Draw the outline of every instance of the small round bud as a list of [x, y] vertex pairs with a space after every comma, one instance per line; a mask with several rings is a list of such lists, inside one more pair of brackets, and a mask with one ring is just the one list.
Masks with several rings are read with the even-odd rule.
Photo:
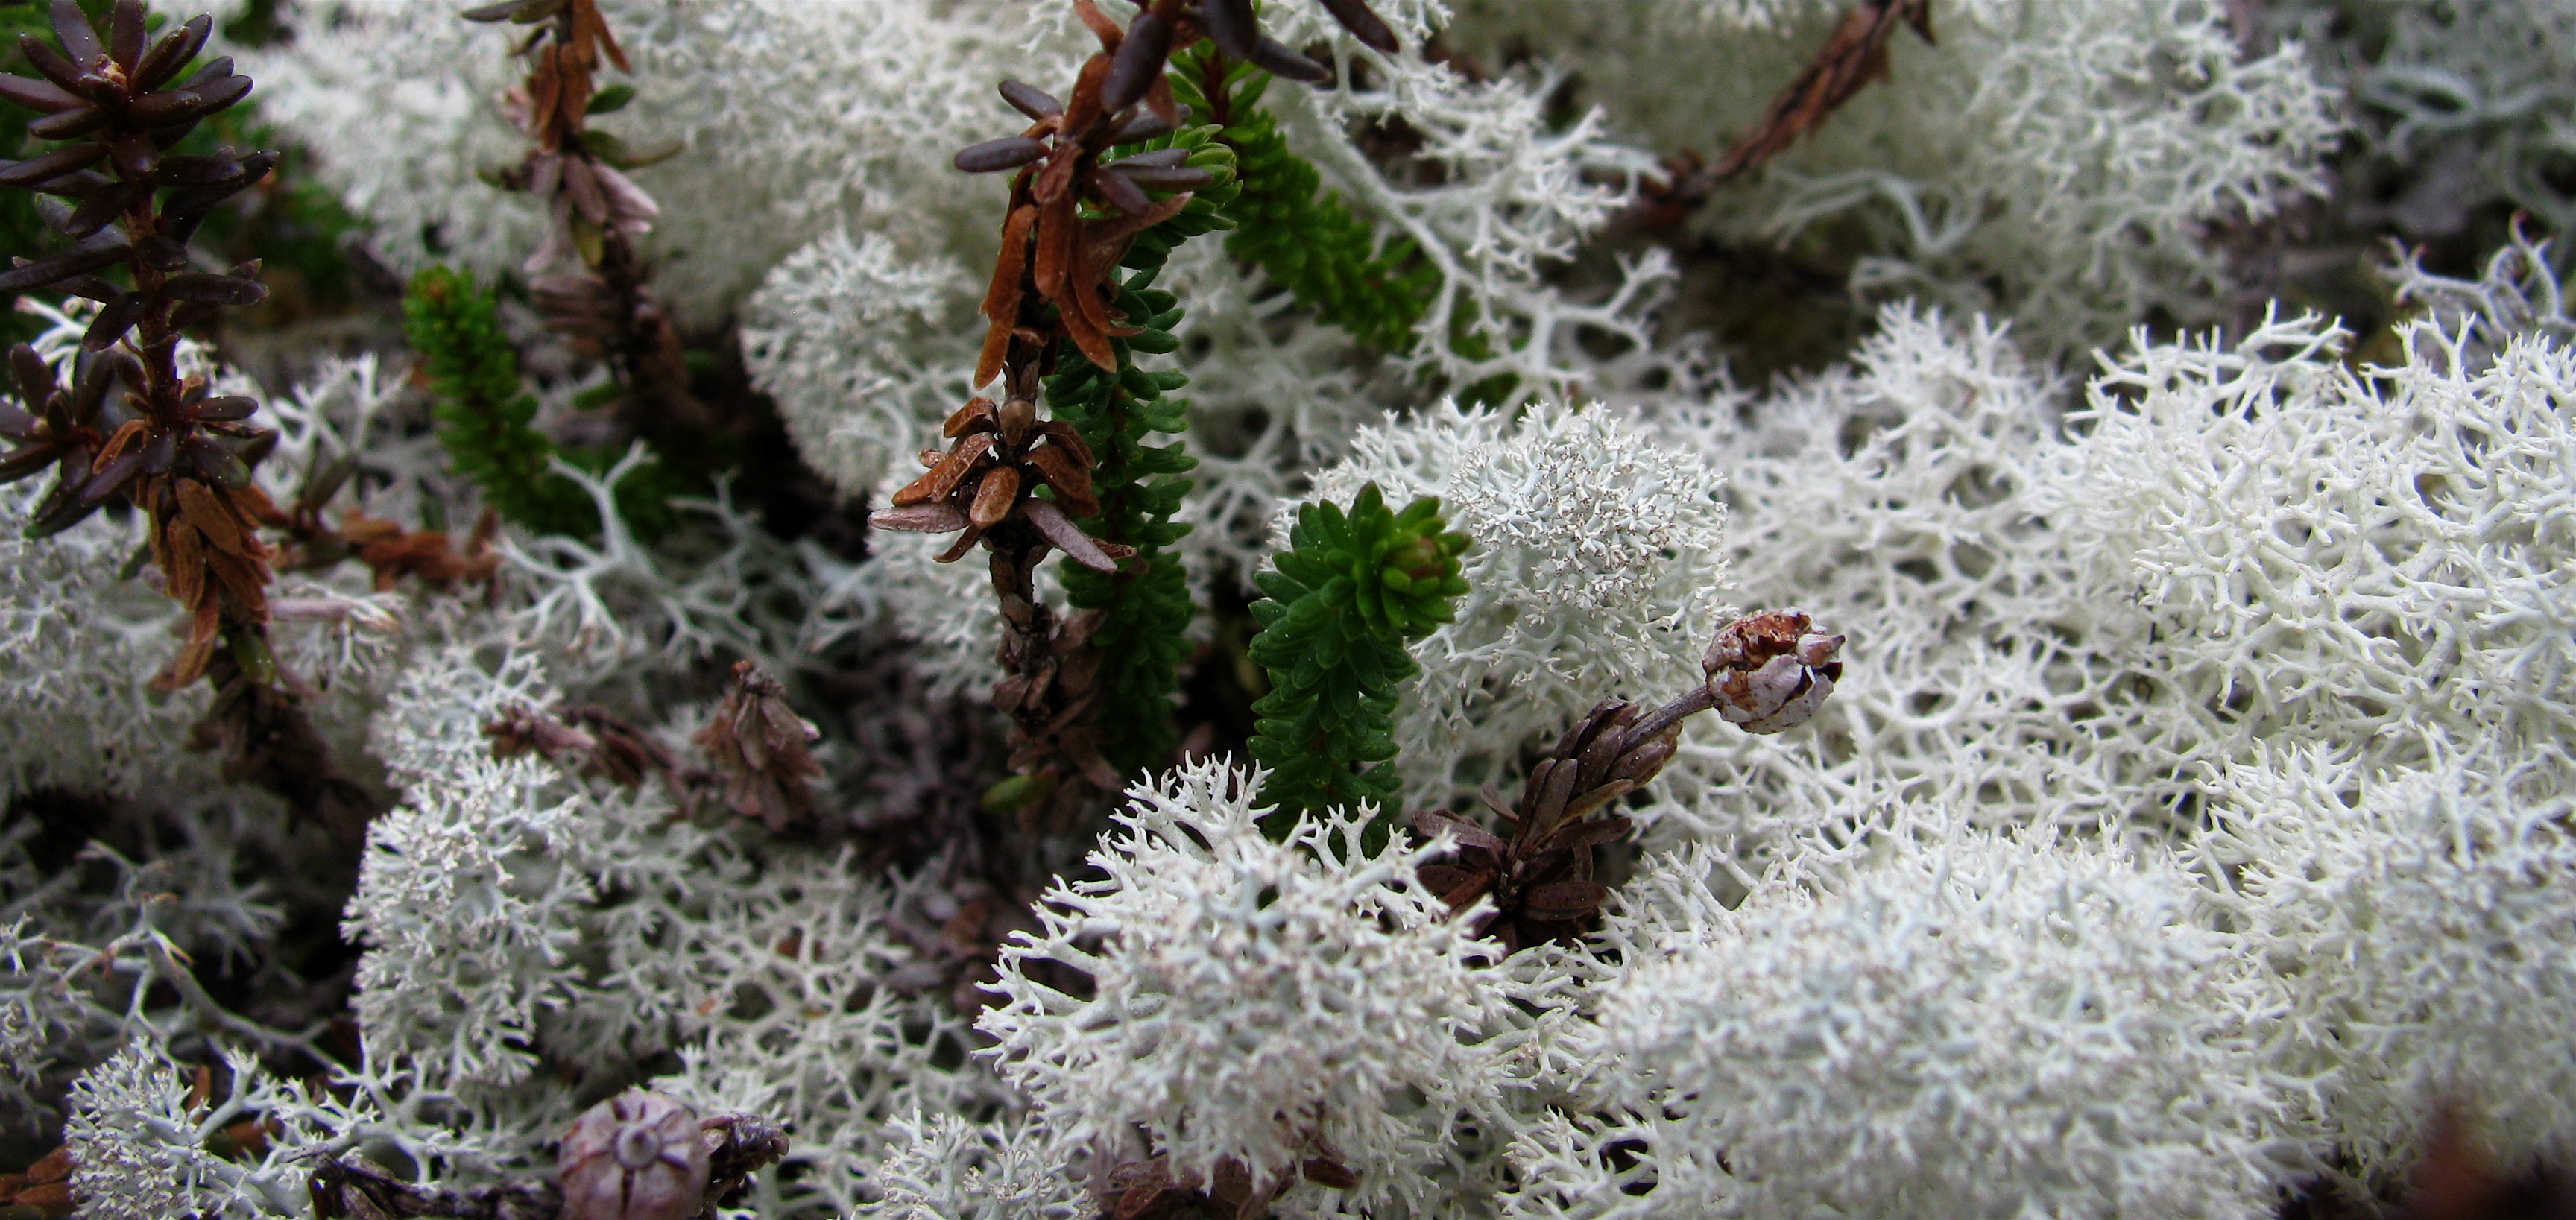
[[566, 1201], [561, 1220], [688, 1220], [700, 1210], [709, 1177], [709, 1155], [695, 1112], [668, 1096], [638, 1088], [632, 1088], [585, 1111], [564, 1139], [559, 1160], [559, 1180]]

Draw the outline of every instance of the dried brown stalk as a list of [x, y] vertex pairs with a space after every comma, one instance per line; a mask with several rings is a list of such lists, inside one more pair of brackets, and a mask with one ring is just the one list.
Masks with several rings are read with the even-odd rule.
[[519, 52], [531, 62], [527, 81], [511, 95], [512, 113], [534, 145], [524, 162], [499, 176], [503, 185], [537, 194], [551, 209], [555, 223], [547, 242], [526, 264], [531, 275], [568, 262], [573, 268], [536, 276], [531, 293], [547, 327], [565, 337], [577, 354], [607, 362], [635, 412], [631, 422], [650, 437], [704, 433], [714, 425], [713, 413], [688, 390], [689, 378], [678, 333], [650, 289], [648, 269], [634, 243], [658, 218], [658, 205], [622, 172], [661, 157], [629, 158], [619, 143], [586, 127], [603, 59], [625, 73], [633, 70], [593, 0], [513, 0], [466, 11], [467, 20], [530, 22], [539, 27]]
[[1704, 660], [1704, 682], [1653, 712], [1627, 700], [1606, 700], [1588, 712], [1530, 772], [1518, 806], [1507, 806], [1491, 788], [1483, 796], [1512, 837], [1507, 839], [1445, 810], [1418, 812], [1411, 818], [1416, 832], [1428, 838], [1447, 832], [1456, 843], [1452, 862], [1423, 866], [1421, 879], [1458, 912], [1489, 896], [1493, 905], [1475, 929], [1500, 941], [1507, 952], [1547, 940], [1571, 941], [1593, 925], [1610, 891], [1593, 879], [1593, 848], [1625, 839], [1633, 829], [1628, 817], [1605, 811], [1655, 777], [1674, 754], [1683, 720], [1712, 708], [1750, 733], [1773, 733], [1803, 722], [1820, 707], [1843, 670], [1836, 657], [1844, 637], [1817, 633], [1805, 613], [1785, 610], [1752, 614], [1722, 628]]
[[1715, 164], [1701, 165], [1695, 156], [1685, 154], [1670, 186], [1649, 193], [1640, 210], [1648, 222], [1674, 220], [1718, 187], [1760, 166], [1818, 128], [1829, 116], [1870, 83], [1889, 76], [1888, 43], [1900, 26], [1911, 27], [1927, 44], [1935, 41], [1931, 17], [1931, 0], [1860, 0], [1844, 17], [1802, 71], [1772, 99], [1754, 125]]

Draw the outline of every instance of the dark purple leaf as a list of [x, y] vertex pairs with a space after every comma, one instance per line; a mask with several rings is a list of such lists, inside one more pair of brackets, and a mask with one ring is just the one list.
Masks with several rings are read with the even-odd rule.
[[189, 438], [185, 443], [186, 456], [198, 470], [222, 486], [237, 489], [248, 485], [251, 478], [250, 467], [229, 449], [210, 437], [198, 435]]
[[74, 199], [85, 198], [97, 190], [114, 184], [114, 180], [94, 170], [84, 170], [60, 176], [34, 185], [31, 189], [41, 194]]
[[110, 115], [105, 109], [85, 103], [81, 108], [63, 111], [29, 123], [27, 129], [31, 135], [48, 140], [70, 139], [98, 129], [106, 124]]
[[18, 44], [23, 56], [47, 78], [67, 92], [84, 73], [52, 47], [48, 46], [33, 34], [20, 34]]
[[35, 443], [19, 449], [0, 458], [0, 485], [10, 484], [31, 476], [54, 464], [61, 452], [53, 443]]
[[150, 474], [163, 474], [169, 472], [179, 450], [179, 441], [176, 433], [155, 429], [140, 448], [143, 458], [143, 469]]
[[113, 346], [141, 317], [148, 300], [142, 293], [125, 293], [103, 306], [83, 335], [82, 348], [91, 351], [101, 351]]
[[1091, 176], [1091, 180], [1104, 199], [1121, 212], [1130, 216], [1141, 214], [1152, 207], [1152, 201], [1132, 179], [1121, 173], [1102, 171], [1095, 171]]
[[1390, 29], [1362, 0], [1320, 0], [1327, 11], [1360, 42], [1382, 53], [1392, 55], [1399, 52], [1400, 44]]
[[247, 396], [227, 395], [207, 398], [191, 412], [196, 419], [207, 421], [234, 421], [246, 418], [257, 410], [257, 401]]
[[1011, 136], [975, 144], [959, 151], [952, 160], [956, 169], [969, 173], [986, 173], [1016, 168], [1034, 161], [1045, 155], [1047, 147], [1039, 141], [1025, 137]]
[[99, 302], [103, 304], [122, 294], [124, 290], [111, 282], [93, 275], [78, 275], [57, 282], [54, 287], [63, 292]]
[[1318, 84], [1332, 79], [1331, 70], [1299, 53], [1265, 36], [1257, 38], [1249, 54], [1243, 57], [1256, 66], [1277, 76], [1310, 84]]
[[230, 182], [244, 173], [241, 158], [224, 153], [209, 155], [184, 154], [160, 157], [157, 181], [164, 185], [204, 185]]
[[1127, 32], [1102, 83], [1101, 105], [1104, 111], [1114, 113], [1137, 103], [1160, 76], [1171, 49], [1174, 28], [1171, 20], [1149, 9], [1137, 16]]
[[163, 291], [174, 300], [226, 306], [249, 305], [262, 299], [268, 294], [265, 287], [251, 280], [212, 273], [189, 272], [172, 275], [164, 282]]
[[122, 84], [94, 71], [85, 74], [74, 83], [73, 90], [95, 105], [112, 110], [119, 108], [127, 99], [127, 92]]
[[0, 292], [18, 292], [47, 285], [70, 276], [99, 269], [124, 260], [128, 248], [120, 238], [105, 243], [80, 246], [28, 262], [0, 275]]
[[87, 239], [121, 215], [128, 200], [132, 197], [133, 188], [118, 185], [91, 194], [60, 220], [56, 227], [67, 236], [77, 239]]
[[90, 501], [75, 493], [80, 484], [66, 480], [41, 505], [23, 536], [32, 539], [46, 537], [69, 528], [96, 512], [103, 501]]
[[82, 99], [48, 82], [10, 74], [0, 74], [0, 99], [48, 114], [71, 109], [84, 104]]
[[246, 76], [223, 76], [213, 80], [147, 94], [135, 100], [129, 108], [129, 115], [137, 124], [155, 126], [196, 118], [232, 105], [252, 90], [252, 79]]
[[1255, 21], [1251, 0], [1205, 0], [1203, 7], [1203, 21], [1210, 36], [1225, 55], [1242, 60], [1252, 60], [1255, 43], [1261, 36]]
[[188, 251], [184, 244], [164, 235], [154, 234], [147, 236], [136, 244], [136, 255], [143, 264], [156, 270], [167, 272], [184, 270], [190, 263]]
[[1190, 150], [1182, 148], [1167, 148], [1137, 154], [1108, 163], [1108, 168], [1138, 169], [1147, 168], [1178, 168], [1186, 165]]
[[144, 90], [156, 88], [177, 73], [200, 51], [211, 33], [211, 16], [199, 15], [172, 31], [156, 42], [131, 75], [135, 87]]
[[146, 135], [138, 133], [114, 140], [110, 147], [112, 161], [120, 176], [128, 181], [138, 181], [150, 178], [158, 167], [160, 151]]
[[1147, 189], [1171, 191], [1197, 190], [1210, 184], [1214, 177], [1207, 171], [1185, 166], [1177, 168], [1159, 168], [1147, 166], [1129, 168], [1123, 161], [1112, 171]]
[[41, 411], [54, 395], [57, 385], [52, 368], [29, 344], [20, 343], [13, 346], [9, 354], [11, 369], [24, 406], [31, 411]]
[[1062, 105], [1055, 97], [1016, 79], [1006, 79], [999, 85], [999, 91], [1004, 100], [1033, 120], [1043, 120], [1062, 114]]
[[146, 457], [140, 446], [128, 451], [91, 476], [83, 486], [79, 494], [85, 503], [94, 504], [102, 502], [122, 489], [136, 476], [143, 473]]
[[53, 27], [64, 54], [70, 61], [85, 71], [93, 71], [107, 61], [107, 56], [88, 18], [76, 0], [52, 0], [50, 11]]
[[1112, 145], [1135, 143], [1160, 136], [1174, 130], [1171, 123], [1149, 109], [1138, 113], [1117, 128], [1109, 138]]
[[144, 5], [141, 0], [117, 0], [111, 10], [109, 48], [112, 57], [131, 79], [144, 52], [146, 36]]
[[55, 150], [27, 160], [10, 163], [0, 163], [0, 186], [26, 186], [85, 169], [103, 159], [108, 151], [105, 146], [90, 141]]

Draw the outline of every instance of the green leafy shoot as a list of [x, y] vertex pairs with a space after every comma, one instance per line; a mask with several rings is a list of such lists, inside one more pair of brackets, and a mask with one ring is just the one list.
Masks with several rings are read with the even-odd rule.
[[1111, 341], [1119, 363], [1115, 374], [1099, 370], [1067, 342], [1057, 356], [1059, 372], [1046, 381], [1046, 398], [1055, 417], [1076, 427], [1098, 458], [1092, 481], [1102, 512], [1077, 524], [1096, 537], [1139, 548], [1114, 574], [1067, 564], [1062, 574], [1071, 605], [1103, 614], [1092, 642], [1101, 658], [1099, 712], [1103, 753], [1113, 766], [1130, 773], [1163, 765], [1177, 742], [1172, 699], [1187, 652], [1185, 632], [1196, 611], [1180, 556], [1167, 549], [1191, 528], [1171, 521], [1191, 483], [1180, 476], [1196, 465], [1180, 444], [1147, 444], [1156, 434], [1176, 436], [1187, 429], [1189, 403], [1170, 395], [1190, 380], [1179, 370], [1147, 371], [1136, 366], [1135, 355], [1173, 353], [1182, 310], [1174, 294], [1150, 287], [1173, 249], [1188, 238], [1228, 226], [1221, 209], [1234, 197], [1233, 153], [1214, 139], [1217, 129], [1204, 125], [1115, 150], [1117, 157], [1177, 146], [1191, 150], [1187, 164], [1215, 176], [1181, 213], [1137, 236], [1125, 258], [1118, 308], [1140, 333]]
[[[598, 535], [600, 524], [593, 499], [577, 483], [550, 468], [549, 459], [558, 456], [586, 471], [602, 473], [613, 463], [606, 454], [563, 450], [531, 426], [539, 405], [521, 380], [516, 353], [500, 330], [493, 296], [477, 290], [469, 277], [442, 267], [429, 267], [411, 280], [404, 302], [406, 337], [424, 360], [440, 440], [456, 472], [476, 485], [488, 505], [504, 519], [537, 533], [585, 537]], [[655, 465], [631, 473], [616, 489], [620, 516], [642, 536], [657, 536], [668, 525], [669, 511]]]
[[1438, 499], [1421, 497], [1399, 512], [1388, 510], [1376, 483], [1363, 487], [1347, 513], [1329, 502], [1302, 506], [1287, 550], [1255, 582], [1266, 599], [1250, 608], [1263, 629], [1250, 642], [1250, 657], [1267, 671], [1274, 689], [1253, 706], [1259, 720], [1248, 750], [1274, 772], [1264, 793], [1277, 799], [1283, 825], [1298, 811], [1376, 803], [1382, 820], [1395, 817], [1392, 723], [1400, 684], [1419, 671], [1404, 645], [1453, 619], [1455, 600], [1468, 590], [1458, 557], [1471, 543], [1464, 534], [1445, 532]]
[[1169, 77], [1176, 99], [1223, 128], [1218, 138], [1236, 152], [1243, 189], [1225, 211], [1236, 227], [1226, 240], [1227, 252], [1258, 267], [1324, 321], [1383, 351], [1409, 351], [1439, 283], [1436, 271], [1406, 238], [1380, 243], [1372, 225], [1334, 194], [1320, 193], [1320, 172], [1290, 150], [1272, 115], [1256, 106], [1273, 77], [1248, 63], [1224, 57], [1207, 41], [1174, 56]]

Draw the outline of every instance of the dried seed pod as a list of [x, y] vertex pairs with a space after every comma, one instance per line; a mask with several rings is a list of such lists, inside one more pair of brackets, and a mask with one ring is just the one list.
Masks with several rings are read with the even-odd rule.
[[821, 735], [818, 728], [797, 715], [786, 701], [784, 686], [746, 660], [734, 666], [734, 686], [696, 740], [727, 776], [727, 803], [743, 816], [762, 820], [772, 832], [783, 832], [792, 823], [810, 820], [814, 811], [808, 780], [823, 773], [806, 746]]
[[1795, 608], [1751, 614], [1721, 629], [1702, 662], [1709, 692], [1722, 717], [1749, 732], [1769, 735], [1806, 722], [1829, 696], [1843, 669], [1836, 657], [1845, 637], [1814, 632], [1811, 618]]
[[562, 1141], [558, 1177], [565, 1198], [563, 1220], [688, 1220], [699, 1211], [709, 1178], [708, 1150], [696, 1114], [674, 1098], [639, 1088], [632, 1088], [585, 1111]]

